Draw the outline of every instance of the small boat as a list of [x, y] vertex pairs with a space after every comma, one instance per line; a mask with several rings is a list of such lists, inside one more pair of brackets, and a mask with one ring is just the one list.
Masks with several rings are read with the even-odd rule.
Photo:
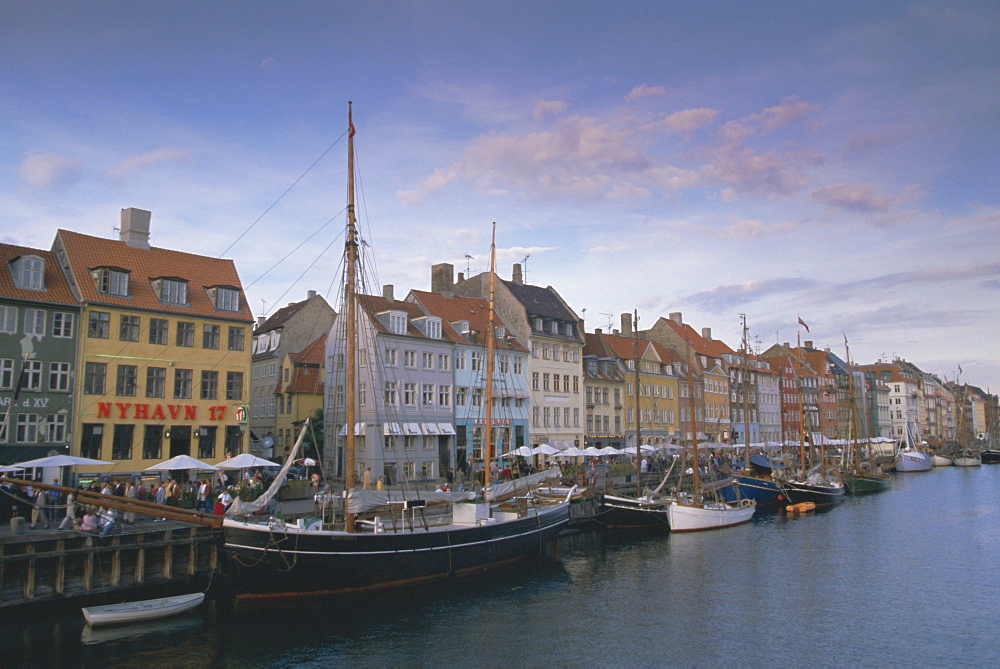
[[980, 455], [981, 463], [984, 464], [1000, 464], [1000, 450], [992, 449], [981, 451]]
[[88, 624], [92, 626], [119, 624], [151, 620], [176, 615], [194, 608], [201, 604], [205, 597], [205, 593], [188, 594], [162, 598], [83, 608], [82, 612]]
[[784, 512], [789, 515], [800, 515], [815, 511], [817, 506], [812, 502], [802, 502], [797, 504], [792, 504], [784, 507]]
[[936, 453], [931, 456], [932, 462], [933, 467], [945, 466], [951, 466], [953, 463], [952, 459], [949, 457], [939, 453]]
[[959, 467], [971, 467], [980, 466], [982, 462], [981, 454], [973, 451], [962, 451], [955, 453], [953, 461], [954, 466]]

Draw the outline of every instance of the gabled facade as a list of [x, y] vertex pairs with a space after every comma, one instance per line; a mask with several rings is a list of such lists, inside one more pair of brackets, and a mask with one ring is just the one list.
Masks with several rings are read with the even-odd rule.
[[905, 442], [908, 434], [915, 441], [919, 441], [922, 433], [918, 418], [919, 412], [919, 401], [918, 382], [911, 370], [902, 368], [894, 362], [881, 362], [858, 367], [863, 371], [873, 373], [874, 380], [885, 385], [888, 390], [890, 433], [882, 436]]
[[624, 379], [624, 369], [619, 360], [607, 352], [600, 336], [602, 332], [598, 328], [593, 335], [586, 334], [586, 343], [583, 349], [583, 370], [585, 401], [585, 425], [584, 448], [588, 447], [603, 448], [608, 446], [619, 449], [626, 448], [625, 420], [625, 407], [623, 399], [626, 395], [626, 385]]
[[[541, 287], [523, 283], [520, 265], [515, 263], [512, 280], [495, 280], [495, 303], [497, 312], [518, 340], [525, 343], [530, 351], [527, 372], [530, 380], [531, 446], [548, 443], [561, 447], [583, 446], [584, 397], [582, 382], [582, 352], [584, 336], [580, 319], [551, 286]], [[485, 273], [452, 283], [453, 265], [441, 264], [433, 267], [432, 291], [440, 293], [485, 299], [489, 296], [489, 274]]]
[[250, 381], [250, 451], [266, 459], [282, 458], [295, 439], [295, 431], [289, 428], [287, 418], [289, 414], [286, 404], [291, 397], [284, 395], [279, 398], [279, 388], [283, 382], [287, 383], [293, 370], [289, 365], [289, 355], [300, 353], [320, 336], [329, 333], [336, 313], [321, 295], [310, 289], [305, 300], [288, 304], [267, 317], [261, 317], [254, 329], [251, 346], [252, 370]]
[[141, 471], [147, 466], [182, 453], [209, 462], [245, 450], [245, 408], [249, 370], [249, 335], [253, 320], [233, 261], [153, 247], [148, 244], [150, 212], [136, 209], [122, 209], [120, 240], [110, 240], [59, 230], [52, 248], [75, 297], [83, 306], [75, 388], [79, 400], [74, 414], [72, 454], [117, 462], [116, 474]]
[[328, 333], [324, 333], [297, 353], [288, 353], [281, 362], [281, 381], [275, 389], [276, 401], [276, 447], [281, 449], [278, 458], [282, 453], [288, 453], [298, 436], [304, 421], [312, 416], [317, 409], [322, 411], [325, 393], [325, 352]]
[[[387, 483], [436, 480], [455, 460], [455, 437], [452, 363], [455, 345], [462, 341], [454, 326], [439, 317], [428, 315], [416, 304], [394, 298], [392, 286], [385, 286], [382, 296], [358, 295], [358, 371], [356, 381], [357, 412], [355, 426], [355, 475], [359, 481], [370, 466], [374, 480], [384, 475]], [[342, 312], [336, 318], [327, 341], [327, 377], [324, 407], [327, 471], [338, 477], [344, 476], [344, 451], [346, 392], [346, 317]]]
[[[442, 461], [441, 468], [467, 469], [470, 462], [481, 464], [486, 425], [483, 407], [486, 390], [486, 366], [489, 308], [487, 299], [447, 296], [432, 292], [411, 291], [406, 300], [419, 306], [426, 315], [436, 317], [453, 328], [458, 337], [455, 341], [452, 366], [454, 371], [453, 384], [454, 423], [456, 435], [455, 451], [447, 462]], [[497, 455], [529, 444], [530, 438], [527, 365], [528, 349], [510, 331], [499, 317], [495, 323], [493, 385], [491, 416], [493, 443]]]
[[0, 462], [7, 464], [42, 457], [53, 451], [68, 455], [72, 436], [73, 394], [81, 308], [71, 292], [55, 256], [52, 252], [0, 243], [0, 361]]

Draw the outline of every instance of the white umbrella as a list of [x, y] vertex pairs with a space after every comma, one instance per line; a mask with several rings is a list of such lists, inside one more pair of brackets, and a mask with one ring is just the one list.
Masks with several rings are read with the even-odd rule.
[[75, 466], [89, 466], [112, 465], [116, 463], [93, 459], [66, 455], [54, 455], [12, 465], [21, 469], [35, 468]]
[[215, 467], [219, 469], [238, 469], [258, 467], [264, 467], [281, 466], [278, 464], [258, 457], [249, 453], [244, 453], [216, 464]]
[[178, 455], [168, 460], [146, 468], [145, 471], [193, 470], [216, 470], [219, 468], [212, 465], [198, 460], [186, 455]]
[[533, 454], [531, 449], [526, 446], [521, 446], [521, 447], [503, 454], [500, 456], [502, 457], [521, 456], [525, 457], [529, 457]]
[[583, 454], [591, 456], [599, 456], [603, 455], [602, 450], [592, 446], [584, 449]]
[[23, 467], [16, 465], [7, 465], [9, 466], [0, 467], [0, 472], [9, 472], [18, 471], [23, 469]]
[[603, 455], [620, 455], [624, 452], [611, 446], [607, 446], [598, 450]]
[[550, 455], [561, 452], [550, 444], [543, 444], [530, 450], [533, 455], [541, 454]]
[[573, 446], [572, 446], [557, 454], [556, 456], [573, 457], [583, 456], [587, 454], [582, 450]]
[[298, 459], [293, 463], [302, 466], [316, 466], [317, 464], [316, 460], [309, 458], [302, 458], [304, 459]]

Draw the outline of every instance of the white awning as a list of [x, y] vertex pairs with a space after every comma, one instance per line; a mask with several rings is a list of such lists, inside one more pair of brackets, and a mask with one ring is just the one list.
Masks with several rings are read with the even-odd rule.
[[456, 435], [455, 429], [451, 424], [445, 423], [439, 423], [438, 426], [441, 435]]
[[404, 433], [407, 435], [421, 435], [420, 425], [417, 423], [403, 423]]
[[423, 433], [426, 435], [438, 435], [440, 432], [438, 424], [434, 423], [423, 423]]
[[[365, 433], [366, 423], [363, 422], [359, 423], [355, 423], [355, 436], [363, 436]], [[338, 436], [346, 436], [346, 424], [341, 427], [341, 429]]]
[[401, 435], [402, 433], [399, 423], [383, 423], [383, 433], [385, 436], [396, 435]]

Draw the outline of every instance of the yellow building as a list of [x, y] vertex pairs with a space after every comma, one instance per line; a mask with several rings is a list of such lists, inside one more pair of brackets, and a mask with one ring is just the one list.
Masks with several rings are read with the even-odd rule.
[[250, 367], [249, 336], [253, 321], [234, 262], [148, 246], [150, 212], [129, 208], [122, 211], [121, 240], [110, 240], [59, 230], [53, 249], [82, 307], [72, 454], [117, 462], [112, 475], [139, 471], [181, 453], [212, 463], [245, 450], [247, 382]]
[[[325, 332], [298, 353], [289, 353], [284, 356], [279, 373], [281, 379], [276, 389], [277, 400], [276, 423], [276, 457], [280, 457], [290, 451], [290, 447], [294, 444], [304, 420], [312, 416], [316, 410], [322, 410], [324, 405], [325, 371], [324, 359], [327, 336]], [[315, 437], [322, 438], [322, 428], [320, 428]], [[301, 455], [316, 458], [315, 452]]]

